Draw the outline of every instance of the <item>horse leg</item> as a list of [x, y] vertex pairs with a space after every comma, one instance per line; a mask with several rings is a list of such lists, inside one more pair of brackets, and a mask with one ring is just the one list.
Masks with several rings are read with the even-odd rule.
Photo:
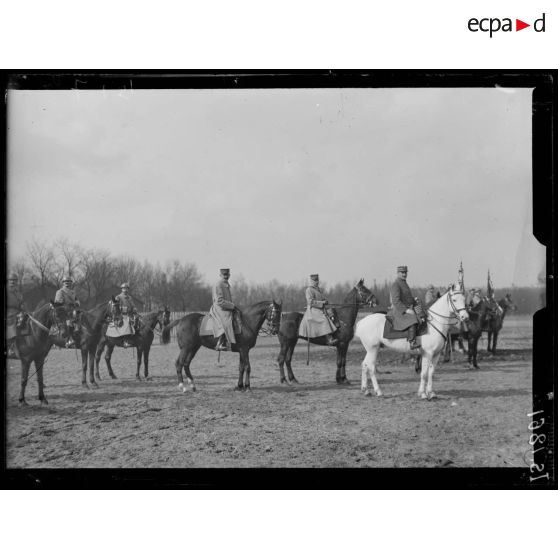
[[492, 330], [488, 329], [487, 336], [487, 352], [491, 353]]
[[89, 380], [91, 387], [95, 388], [99, 387], [96, 381], [95, 376], [95, 352], [93, 348], [88, 349], [89, 367]]
[[28, 380], [28, 376], [29, 370], [31, 364], [31, 360], [23, 359], [21, 361], [21, 385], [19, 399], [19, 406], [26, 406], [28, 405], [25, 399], [25, 391]]
[[[183, 365], [184, 371], [187, 377], [187, 382], [188, 386], [190, 386], [192, 391], [195, 392], [196, 388], [193, 377], [190, 370], [190, 364], [193, 359], [201, 346], [198, 346], [194, 348], [187, 354]], [[146, 366], [148, 361], [144, 361]], [[185, 387], [183, 390], [185, 391]]]
[[479, 336], [475, 336], [472, 341], [472, 356], [473, 366], [475, 369], [479, 369], [479, 367], [477, 363], [478, 347], [478, 342], [480, 338], [480, 334]]
[[235, 391], [244, 391], [244, 369], [245, 365], [244, 360], [244, 355], [242, 350], [240, 350], [239, 353], [239, 377], [237, 386], [235, 387]]
[[280, 383], [282, 384], [286, 383], [290, 383], [290, 377], [288, 382], [284, 372], [284, 366], [288, 349], [288, 342], [283, 335], [279, 335], [280, 347], [280, 351], [277, 360], [280, 372]]
[[144, 376], [146, 380], [152, 380], [149, 376], [149, 360], [150, 346], [147, 346], [144, 350]]
[[44, 355], [35, 359], [35, 364], [38, 386], [38, 398], [41, 404], [49, 404], [44, 394], [43, 368], [45, 361]]
[[251, 391], [250, 381], [251, 367], [250, 361], [249, 358], [249, 352], [247, 351], [246, 350], [245, 359], [244, 373], [245, 371], [244, 389], [247, 391]]
[[430, 360], [427, 373], [428, 374], [426, 390], [426, 396], [428, 400], [432, 399], [436, 397], [436, 395], [433, 390], [433, 374], [440, 355], [439, 352]]
[[175, 362], [175, 366], [178, 380], [178, 387], [184, 391], [186, 391], [184, 388], [182, 371], [184, 364], [186, 358], [187, 350], [188, 349], [182, 348]]
[[337, 377], [340, 378], [340, 382], [338, 379], [338, 383], [350, 385], [350, 381], [347, 379], [346, 374], [345, 368], [346, 364], [346, 357], [348, 349], [348, 345], [344, 343], [340, 343], [337, 348]]
[[88, 350], [84, 349], [81, 350], [82, 364], [82, 378], [81, 382], [83, 387], [88, 389], [89, 387], [87, 383], [87, 376], [88, 354]]
[[109, 375], [112, 379], [116, 379], [116, 377], [112, 368], [111, 363], [111, 357], [115, 347], [115, 345], [109, 344], [107, 344], [107, 347], [104, 359], [105, 359], [106, 364], [109, 374]]
[[141, 348], [139, 345], [136, 347], [137, 351], [137, 364], [136, 379], [141, 382], [140, 371], [142, 360], [143, 353]]
[[420, 379], [420, 383], [418, 392], [418, 396], [423, 399], [427, 398], [425, 387], [426, 387], [426, 382], [431, 361], [431, 357], [427, 354], [423, 354], [422, 359], [422, 363]]
[[369, 388], [369, 381], [371, 381], [374, 391], [377, 396], [382, 396], [383, 394], [379, 386], [376, 375], [376, 369], [377, 349], [372, 349], [374, 350], [368, 351], [362, 363], [362, 368], [361, 389], [365, 394], [367, 396], [372, 396], [371, 392]]
[[102, 339], [97, 346], [95, 352], [95, 358], [94, 356], [95, 366], [96, 377], [100, 382], [101, 378], [100, 375], [99, 364], [101, 357], [106, 345], [106, 340]]
[[293, 372], [291, 363], [293, 355], [297, 339], [288, 347], [286, 357], [286, 364], [288, 372], [288, 377], [290, 382], [295, 383], [299, 383], [295, 377]]
[[492, 353], [495, 357], [496, 354], [496, 351], [497, 341], [499, 333], [499, 330], [495, 330], [493, 333], [492, 349]]
[[[444, 349], [444, 362], [449, 362], [450, 360], [451, 346], [452, 341], [451, 340], [451, 336], [449, 333], [448, 336], [445, 342]], [[418, 374], [419, 370], [417, 370]]]

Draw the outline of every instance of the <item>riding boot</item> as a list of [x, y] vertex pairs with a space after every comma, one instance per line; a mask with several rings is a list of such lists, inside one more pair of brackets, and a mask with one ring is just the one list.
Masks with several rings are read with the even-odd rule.
[[408, 333], [408, 340], [410, 344], [410, 346], [412, 350], [421, 348], [419, 347], [421, 346], [417, 343], [416, 336], [417, 325], [415, 324], [414, 324], [409, 328]]
[[333, 337], [331, 334], [327, 334], [326, 337], [326, 342], [328, 346], [335, 346], [338, 344], [338, 340], [334, 338]]
[[219, 338], [218, 342], [216, 346], [216, 350], [220, 351], [224, 351], [228, 350], [226, 335], [222, 334]]

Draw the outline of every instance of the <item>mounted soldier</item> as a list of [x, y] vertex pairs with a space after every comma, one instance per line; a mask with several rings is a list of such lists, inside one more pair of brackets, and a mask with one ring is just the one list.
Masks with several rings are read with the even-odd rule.
[[139, 315], [133, 301], [133, 299], [129, 293], [130, 288], [129, 283], [125, 282], [121, 284], [121, 293], [114, 298], [119, 302], [121, 311], [123, 315], [128, 317], [131, 326], [134, 333], [139, 330]]
[[23, 296], [18, 285], [18, 276], [13, 272], [8, 279], [7, 297], [6, 306], [6, 339], [8, 348], [7, 353], [7, 358], [19, 358], [19, 354], [17, 346], [17, 341], [24, 324], [25, 317]]
[[337, 344], [337, 339], [334, 339], [332, 334], [339, 328], [335, 323], [335, 317], [332, 310], [328, 306], [328, 301], [319, 286], [319, 274], [310, 275], [309, 285], [306, 289], [305, 294], [307, 305], [306, 310], [299, 326], [299, 337], [312, 338], [326, 336], [326, 341], [329, 346], [333, 346]]
[[232, 345], [236, 342], [234, 327], [234, 319], [235, 309], [238, 313], [237, 307], [233, 304], [229, 282], [230, 272], [230, 268], [222, 268], [220, 271], [220, 280], [213, 286], [212, 297], [213, 303], [209, 313], [213, 321], [213, 333], [215, 338], [219, 338], [216, 350], [221, 351], [231, 350]]
[[399, 266], [397, 269], [397, 277], [390, 287], [390, 298], [392, 307], [388, 314], [392, 321], [394, 330], [399, 331], [403, 331], [407, 330], [407, 338], [412, 349], [419, 349], [420, 347], [416, 340], [417, 326], [420, 322], [419, 315], [422, 319], [422, 309], [418, 301], [413, 295], [411, 290], [406, 281], [408, 270], [407, 266]]
[[437, 294], [435, 291], [435, 287], [431, 284], [430, 283], [427, 287], [426, 294], [425, 292], [424, 302], [425, 308], [427, 308], [433, 304], [440, 296], [439, 291]]
[[66, 310], [68, 318], [66, 324], [68, 328], [69, 336], [66, 346], [68, 348], [75, 347], [76, 337], [81, 332], [80, 319], [80, 303], [74, 289], [74, 282], [70, 276], [64, 276], [62, 280], [63, 287], [56, 291], [54, 302], [63, 304]]

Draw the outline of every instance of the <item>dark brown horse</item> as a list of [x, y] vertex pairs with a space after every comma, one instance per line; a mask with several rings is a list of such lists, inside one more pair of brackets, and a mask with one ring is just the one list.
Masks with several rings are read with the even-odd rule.
[[[51, 302], [42, 304], [33, 314], [27, 314], [28, 324], [28, 330], [25, 335], [17, 336], [16, 341], [17, 355], [21, 362], [21, 388], [19, 398], [20, 406], [27, 405], [25, 398], [25, 391], [29, 376], [29, 369], [33, 362], [35, 366], [38, 385], [38, 397], [42, 405], [48, 403], [44, 394], [43, 367], [48, 354], [53, 345], [64, 347], [69, 337], [66, 324], [67, 315], [64, 305]], [[57, 328], [57, 336], [52, 336], [51, 327]]]
[[498, 302], [500, 308], [496, 308], [492, 313], [484, 329], [487, 333], [488, 338], [487, 351], [492, 353], [494, 356], [496, 353], [496, 347], [499, 333], [502, 328], [505, 317], [508, 311], [517, 309], [511, 298], [511, 294], [508, 294]]
[[[362, 278], [345, 297], [343, 304], [330, 306], [336, 309], [340, 326], [333, 335], [333, 339], [337, 339], [337, 363], [336, 380], [338, 384], [350, 384], [345, 371], [347, 353], [349, 344], [354, 335], [354, 325], [357, 317], [360, 304], [367, 304], [371, 306], [377, 304], [376, 298], [365, 285]], [[289, 312], [282, 316], [278, 335], [280, 343], [280, 352], [277, 360], [280, 370], [280, 382], [289, 384], [298, 382], [294, 375], [291, 364], [293, 353], [299, 338], [306, 339], [306, 337], [299, 337], [299, 327], [304, 314], [297, 312]], [[310, 338], [310, 343], [327, 346], [326, 336]], [[285, 364], [288, 372], [288, 379], [285, 375], [284, 368]]]
[[[81, 311], [79, 320], [80, 326], [80, 331], [75, 346], [81, 350], [82, 366], [82, 386], [88, 389], [87, 378], [87, 369], [89, 365], [89, 379], [91, 387], [95, 389], [99, 387], [95, 380], [94, 370], [95, 358], [97, 347], [103, 335], [104, 329], [109, 321], [114, 320], [118, 320], [121, 315], [121, 311], [119, 301], [113, 297], [108, 302], [104, 302], [90, 310]], [[97, 368], [97, 379], [99, 379]]]
[[[241, 391], [250, 390], [250, 377], [251, 367], [249, 359], [249, 351], [255, 346], [259, 331], [267, 320], [270, 334], [275, 335], [279, 327], [281, 315], [281, 304], [273, 300], [255, 303], [243, 310], [241, 316], [242, 332], [235, 335], [237, 342], [231, 346], [232, 352], [239, 352], [239, 379], [235, 390]], [[166, 332], [177, 326], [177, 338], [180, 352], [175, 364], [180, 388], [186, 393], [187, 389], [184, 385], [182, 372], [183, 368], [187, 378], [187, 384], [195, 391], [195, 383], [190, 371], [190, 363], [201, 346], [211, 349], [215, 349], [218, 340], [211, 335], [200, 336], [200, 325], [204, 315], [200, 313], [192, 313], [170, 323], [162, 332]]]
[[[170, 311], [168, 307], [164, 307], [156, 311], [151, 312], [139, 318], [139, 330], [133, 336], [117, 337], [110, 337], [106, 336], [107, 325], [103, 329], [103, 333], [98, 343], [95, 355], [96, 375], [100, 381], [99, 368], [99, 363], [102, 354], [106, 346], [105, 360], [110, 378], [116, 378], [111, 365], [111, 357], [115, 347], [124, 347], [124, 340], [131, 346], [135, 347], [137, 352], [137, 364], [136, 379], [141, 381], [140, 372], [142, 357], [144, 364], [144, 378], [149, 381], [149, 354], [154, 338], [154, 330], [158, 324], [162, 332], [170, 321]], [[170, 339], [170, 333], [161, 333], [161, 339], [163, 344], [167, 344]]]

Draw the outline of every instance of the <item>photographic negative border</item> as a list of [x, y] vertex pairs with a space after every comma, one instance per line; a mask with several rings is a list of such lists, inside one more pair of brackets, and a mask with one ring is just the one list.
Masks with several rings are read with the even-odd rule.
[[[554, 219], [556, 146], [556, 71], [382, 71], [366, 70], [346, 72], [334, 71], [234, 71], [188, 72], [142, 71], [105, 73], [97, 71], [48, 72], [18, 71], [4, 75], [4, 92], [8, 89], [217, 89], [324, 88], [424, 88], [533, 87], [533, 134], [532, 147], [534, 236], [546, 247], [546, 306], [534, 315], [533, 370], [533, 416], [525, 416], [526, 438], [533, 448], [532, 465], [519, 468], [459, 468], [351, 469], [349, 474], [343, 469], [57, 469], [7, 469], [5, 444], [3, 448], [3, 476], [8, 488], [90, 488], [147, 489], [185, 488], [192, 489], [223, 488], [273, 489], [286, 488], [322, 489], [451, 488], [546, 488], [555, 486], [554, 451], [554, 394], [556, 353], [555, 296], [555, 223]], [[2, 114], [4, 129], [4, 202], [6, 207], [7, 174], [6, 165], [7, 129], [5, 102]], [[6, 417], [5, 399], [1, 409]], [[7, 255], [4, 242], [4, 262]]]

